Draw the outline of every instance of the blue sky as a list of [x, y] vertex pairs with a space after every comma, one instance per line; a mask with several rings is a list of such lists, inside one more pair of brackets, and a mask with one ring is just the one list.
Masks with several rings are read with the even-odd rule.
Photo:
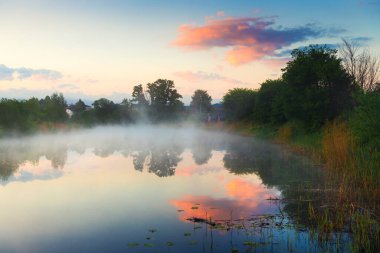
[[20, 1], [14, 0], [6, 1], [0, 0], [0, 25], [2, 29], [2, 39], [0, 43], [0, 90], [2, 96], [21, 98], [46, 95], [55, 92], [63, 92], [66, 97], [90, 99], [105, 97], [118, 101], [130, 95], [133, 86], [140, 83], [145, 84], [160, 78], [172, 79], [187, 103], [196, 88], [208, 90], [215, 102], [233, 87], [258, 88], [262, 82], [269, 78], [278, 78], [281, 74], [281, 69], [290, 55], [285, 54], [294, 48], [314, 43], [338, 44], [342, 38], [357, 39], [375, 55], [380, 55], [380, 1], [373, 0], [287, 1], [282, 0], [230, 1], [207, 1], [203, 0], [181, 1], [147, 0], [125, 1], [83, 1], [38, 0]]

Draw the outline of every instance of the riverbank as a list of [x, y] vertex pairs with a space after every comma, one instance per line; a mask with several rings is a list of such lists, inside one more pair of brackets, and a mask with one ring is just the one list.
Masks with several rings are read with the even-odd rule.
[[237, 132], [244, 135], [249, 135], [277, 143], [294, 152], [309, 156], [323, 165], [326, 177], [326, 188], [334, 188], [334, 191], [327, 191], [324, 206], [317, 206], [311, 201], [308, 207], [309, 217], [309, 223], [322, 239], [328, 241], [329, 235], [333, 232], [351, 233], [353, 237], [352, 251], [374, 252], [380, 249], [380, 171], [379, 154], [374, 150], [369, 150], [356, 142], [351, 130], [344, 121], [336, 121], [327, 124], [319, 130], [314, 132], [308, 132], [295, 123], [288, 123], [279, 127], [263, 125], [256, 125], [250, 122], [242, 122], [228, 123], [216, 126], [218, 129], [222, 128], [228, 131]]

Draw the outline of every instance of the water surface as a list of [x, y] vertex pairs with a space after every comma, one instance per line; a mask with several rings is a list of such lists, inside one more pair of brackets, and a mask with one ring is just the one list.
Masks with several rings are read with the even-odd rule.
[[[0, 140], [0, 168], [1, 186], [0, 191], [2, 224], [0, 228], [0, 252], [239, 252], [264, 251], [282, 252], [291, 250], [321, 252], [325, 249], [310, 232], [305, 221], [308, 210], [299, 202], [318, 197], [318, 191], [302, 191], [302, 189], [317, 189], [323, 180], [320, 168], [304, 157], [295, 155], [283, 150], [278, 146], [266, 143], [253, 138], [218, 132], [206, 131], [191, 127], [107, 127], [66, 133]], [[277, 199], [288, 199], [284, 203]]]

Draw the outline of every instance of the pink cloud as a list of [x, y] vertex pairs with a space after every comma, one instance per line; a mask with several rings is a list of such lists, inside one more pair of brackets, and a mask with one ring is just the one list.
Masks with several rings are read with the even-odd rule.
[[227, 52], [226, 57], [226, 61], [232, 65], [236, 66], [248, 63], [254, 60], [257, 60], [262, 58], [266, 55], [270, 55], [274, 51], [273, 48], [269, 47], [265, 48], [257, 48], [253, 46], [252, 47], [244, 46], [238, 46]]
[[274, 28], [276, 17], [256, 17], [234, 18], [218, 15], [219, 19], [211, 18], [207, 18], [205, 24], [200, 26], [184, 24], [180, 26], [178, 36], [172, 43], [174, 46], [189, 50], [204, 50], [216, 47], [222, 47], [227, 48], [226, 61], [233, 65], [240, 65], [264, 58], [266, 56], [272, 56], [276, 55], [275, 51], [283, 48], [297, 42], [304, 41], [310, 38], [314, 38], [321, 37], [326, 31], [311, 24], [303, 26], [291, 28]]

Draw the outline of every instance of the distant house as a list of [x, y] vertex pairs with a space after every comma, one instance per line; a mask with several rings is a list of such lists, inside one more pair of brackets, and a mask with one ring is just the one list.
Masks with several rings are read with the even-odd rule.
[[72, 117], [74, 113], [73, 112], [71, 109], [67, 108], [66, 111], [66, 113], [70, 119]]

